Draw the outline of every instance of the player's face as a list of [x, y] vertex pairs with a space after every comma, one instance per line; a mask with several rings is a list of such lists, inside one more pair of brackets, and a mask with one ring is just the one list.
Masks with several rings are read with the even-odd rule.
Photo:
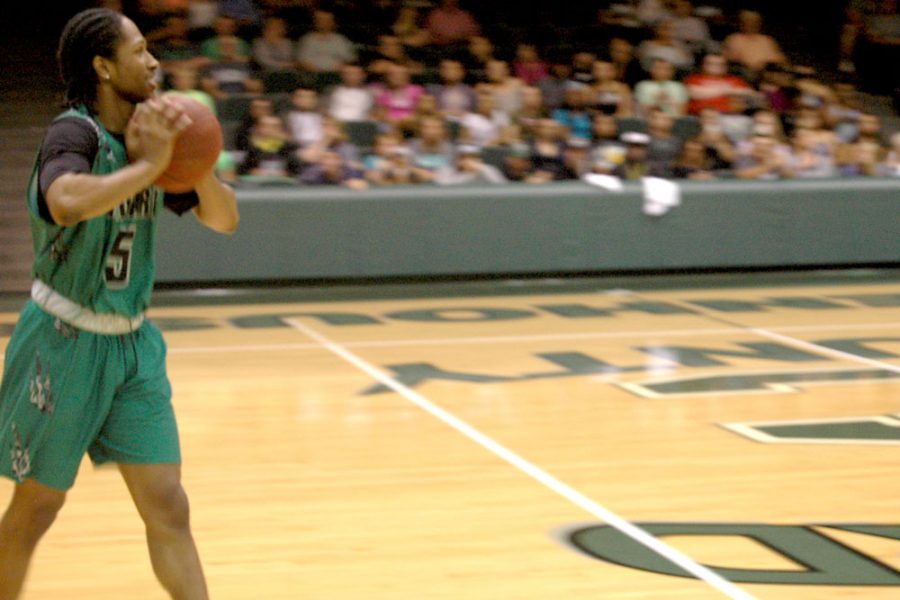
[[155, 79], [159, 64], [157, 60], [149, 53], [146, 41], [136, 25], [129, 19], [123, 17], [121, 27], [121, 35], [111, 71], [111, 82], [118, 94], [127, 100], [137, 104], [152, 96], [157, 86]]

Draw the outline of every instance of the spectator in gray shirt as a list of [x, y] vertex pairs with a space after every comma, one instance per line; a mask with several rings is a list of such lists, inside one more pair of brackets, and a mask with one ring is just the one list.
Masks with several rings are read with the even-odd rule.
[[317, 10], [314, 14], [314, 31], [306, 34], [299, 41], [297, 51], [297, 60], [302, 70], [314, 72], [337, 72], [342, 64], [356, 61], [357, 57], [356, 49], [350, 40], [341, 34], [336, 32], [336, 23], [333, 13], [323, 10]]

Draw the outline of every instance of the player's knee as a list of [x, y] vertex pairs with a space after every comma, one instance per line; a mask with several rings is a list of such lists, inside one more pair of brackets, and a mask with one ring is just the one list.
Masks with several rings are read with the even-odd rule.
[[3, 520], [6, 524], [16, 530], [16, 534], [22, 536], [23, 541], [36, 541], [48, 530], [55, 520], [65, 501], [65, 493], [54, 490], [44, 489], [38, 489], [30, 485], [27, 489], [21, 488], [16, 491], [8, 509], [8, 518]]
[[171, 530], [182, 530], [189, 529], [190, 513], [189, 502], [186, 494], [180, 482], [159, 482], [147, 491], [145, 510], [141, 511], [147, 527]]

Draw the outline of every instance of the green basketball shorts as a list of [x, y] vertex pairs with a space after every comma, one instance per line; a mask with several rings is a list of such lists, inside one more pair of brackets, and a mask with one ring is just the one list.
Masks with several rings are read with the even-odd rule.
[[95, 465], [111, 462], [134, 464], [175, 464], [181, 461], [177, 428], [171, 401], [171, 388], [165, 369], [165, 344], [157, 327], [145, 320], [135, 332], [122, 335], [102, 335], [78, 329], [45, 312], [31, 300], [25, 305], [7, 348], [2, 381], [0, 385], [0, 473], [19, 482], [30, 478], [55, 489], [66, 490], [72, 486], [86, 451]]

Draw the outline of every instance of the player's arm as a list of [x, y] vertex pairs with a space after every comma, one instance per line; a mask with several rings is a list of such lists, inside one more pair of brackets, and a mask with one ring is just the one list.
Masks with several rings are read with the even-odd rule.
[[222, 233], [232, 233], [236, 230], [239, 220], [239, 216], [235, 194], [232, 188], [218, 179], [211, 171], [197, 185], [195, 189], [200, 202], [193, 209], [196, 216], [201, 223], [213, 230]]
[[165, 168], [146, 161], [139, 161], [108, 175], [94, 175], [87, 173], [68, 173], [61, 175], [51, 184], [46, 193], [46, 203], [53, 221], [61, 226], [71, 226], [83, 221], [108, 213], [129, 197], [150, 186]]
[[138, 106], [128, 124], [126, 132], [126, 143], [132, 163], [110, 174], [96, 175], [85, 172], [67, 172], [56, 177], [46, 190], [45, 199], [50, 216], [58, 225], [69, 226], [107, 213], [131, 196], [150, 186], [167, 168], [172, 154], [175, 138], [191, 121], [175, 104], [153, 99]]

